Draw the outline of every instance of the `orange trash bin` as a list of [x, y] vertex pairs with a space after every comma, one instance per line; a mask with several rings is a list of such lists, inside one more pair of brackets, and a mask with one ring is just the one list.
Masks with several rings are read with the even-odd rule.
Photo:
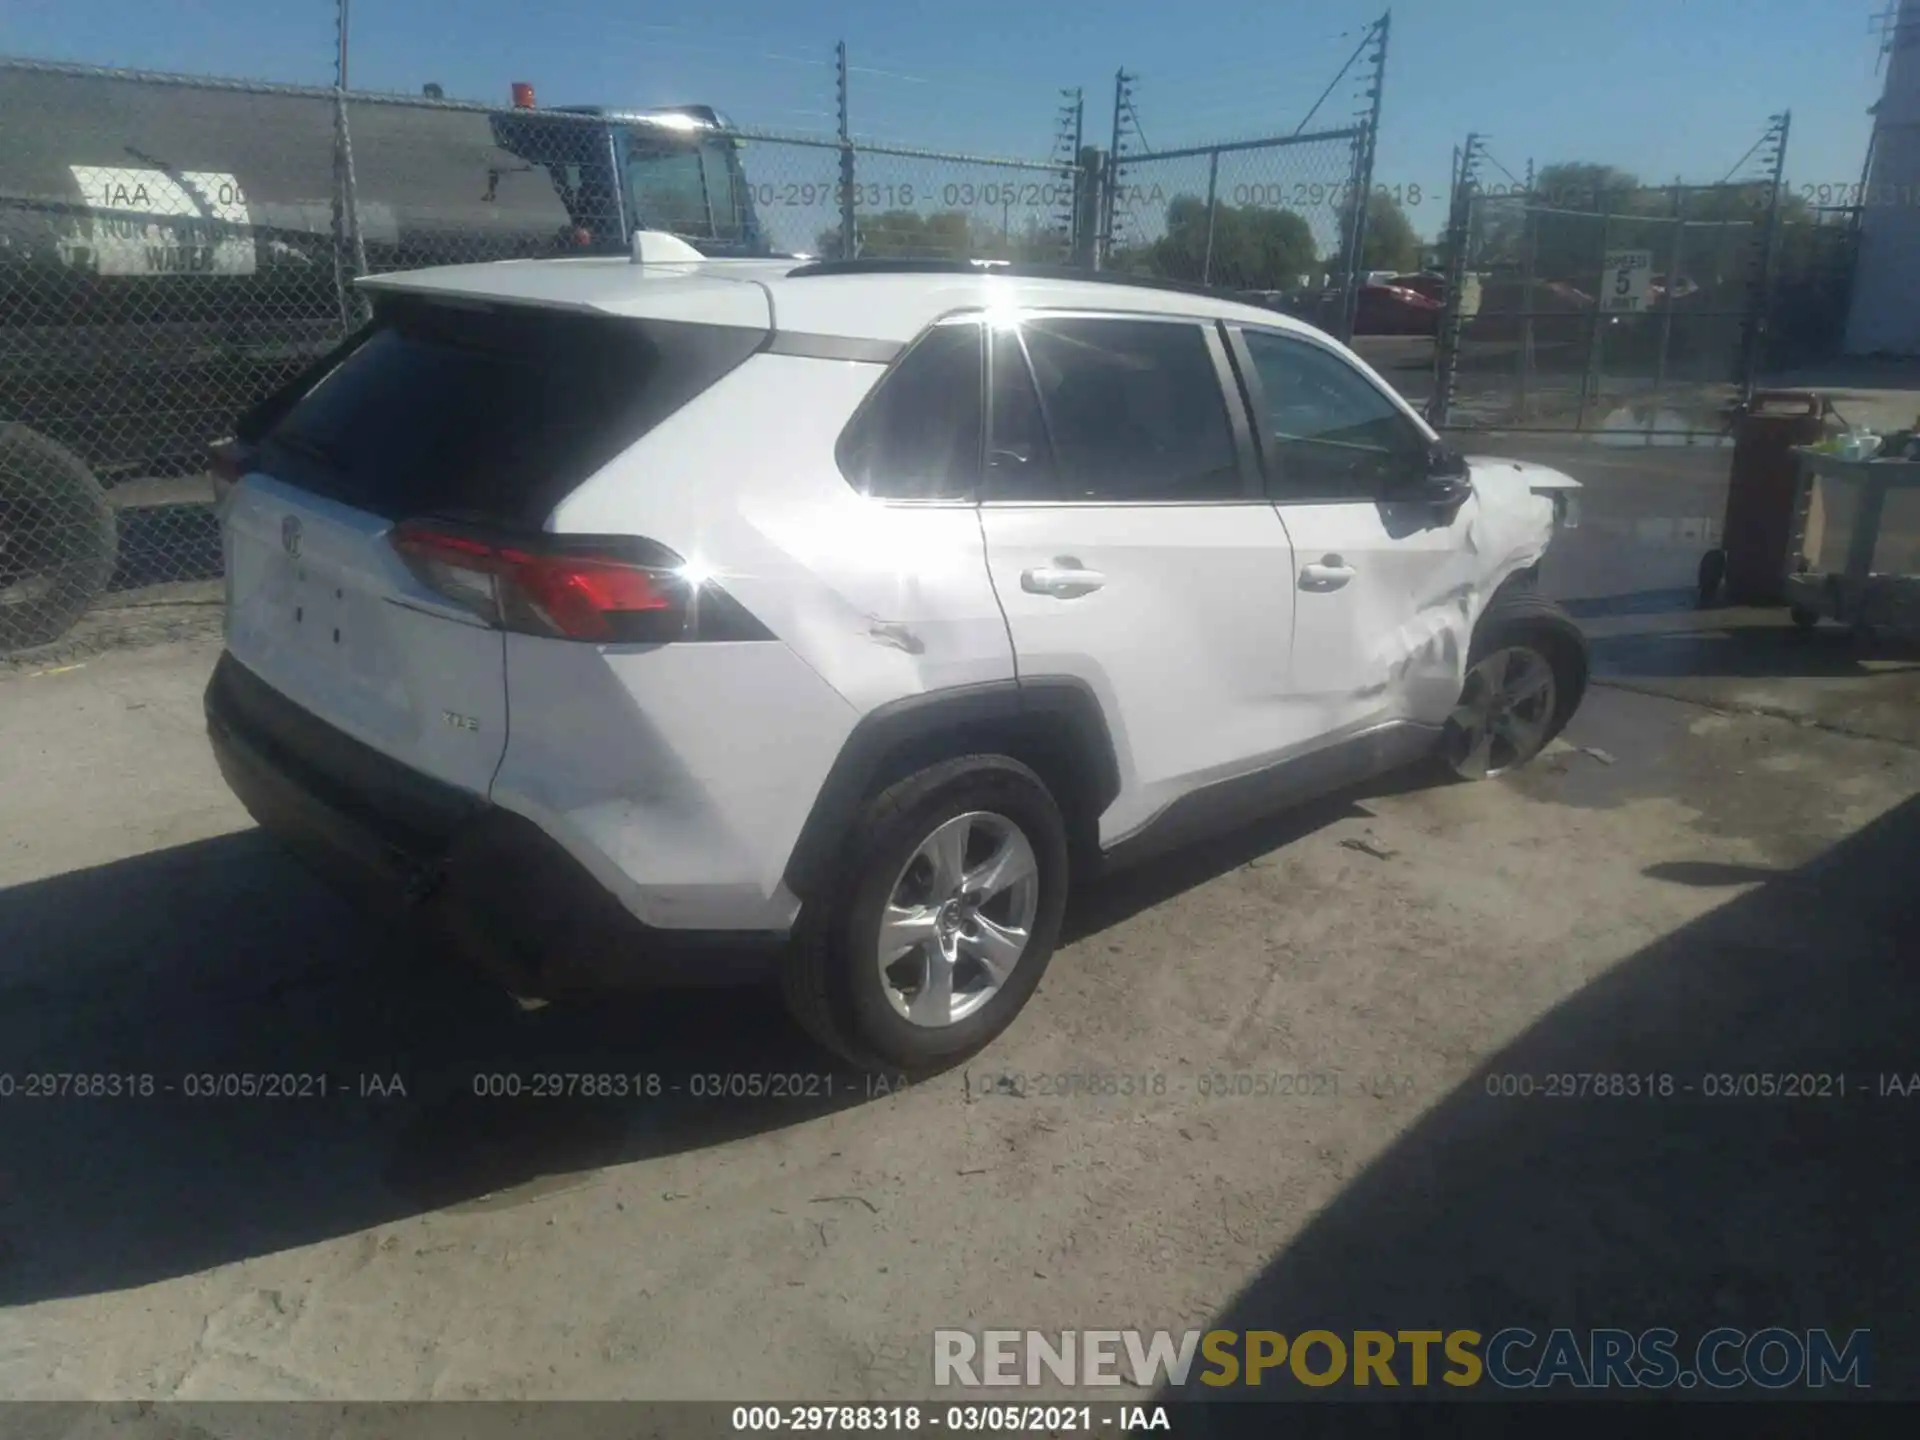
[[1787, 548], [1791, 539], [1796, 486], [1794, 447], [1816, 443], [1824, 436], [1830, 405], [1816, 392], [1778, 392], [1757, 393], [1737, 421], [1720, 548], [1702, 559], [1699, 578], [1702, 603], [1711, 603], [1724, 586], [1725, 598], [1732, 604], [1761, 605], [1785, 603], [1783, 583], [1787, 568]]

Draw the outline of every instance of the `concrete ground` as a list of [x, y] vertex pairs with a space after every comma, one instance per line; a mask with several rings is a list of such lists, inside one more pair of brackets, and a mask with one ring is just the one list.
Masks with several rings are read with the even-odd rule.
[[[1873, 1328], [1876, 1392], [1913, 1394], [1920, 1376], [1917, 1099], [1882, 1095], [1882, 1076], [1920, 1071], [1920, 927], [1912, 878], [1920, 826], [1911, 667], [1759, 614], [1691, 610], [1692, 569], [1723, 506], [1724, 457], [1527, 441], [1589, 482], [1585, 522], [1551, 556], [1545, 580], [1592, 626], [1602, 679], [1555, 750], [1517, 777], [1475, 786], [1386, 786], [1318, 806], [1075, 898], [1066, 946], [1015, 1029], [964, 1071], [886, 1096], [837, 1074], [832, 1093], [765, 1101], [694, 1098], [695, 1075], [831, 1073], [763, 995], [673, 995], [523, 1015], [461, 970], [362, 919], [264, 842], [221, 785], [205, 748], [198, 698], [219, 642], [202, 624], [151, 644], [0, 675], [0, 1214], [0, 1396], [19, 1398], [523, 1397], [926, 1398], [935, 1327], [1478, 1327], [1518, 1324]], [[665, 1077], [655, 1101], [481, 1098], [486, 1076], [562, 1071]], [[1500, 1075], [1672, 1074], [1667, 1100], [1493, 1099]], [[1707, 1099], [1708, 1075], [1844, 1074], [1844, 1100]], [[241, 1072], [326, 1077], [324, 1098], [189, 1098], [190, 1078]], [[31, 1074], [155, 1076], [153, 1097], [26, 1098]], [[1298, 1094], [1211, 1096], [1211, 1076], [1311, 1076]], [[1053, 1076], [1135, 1076], [1135, 1095], [1053, 1094]]]

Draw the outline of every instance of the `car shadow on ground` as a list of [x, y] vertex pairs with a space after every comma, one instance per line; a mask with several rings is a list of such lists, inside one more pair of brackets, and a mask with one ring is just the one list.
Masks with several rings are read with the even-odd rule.
[[1364, 814], [1357, 806], [1366, 795], [1383, 793], [1381, 786], [1397, 783], [1389, 780], [1331, 798], [1307, 804], [1236, 831], [1210, 838], [1150, 862], [1080, 882], [1064, 919], [1060, 945], [1074, 944], [1121, 924], [1139, 914], [1339, 821]]
[[[341, 1235], [431, 1209], [504, 1203], [609, 1165], [722, 1142], [860, 1102], [859, 1077], [831, 1072], [770, 997], [756, 990], [634, 995], [526, 1014], [475, 971], [402, 931], [369, 923], [253, 829], [0, 891], [0, 1298], [0, 1304], [123, 1288]], [[728, 1074], [793, 1075], [781, 1097], [717, 1098]]]
[[[1920, 1234], [1911, 1223], [1920, 1157], [1920, 897], [1911, 880], [1920, 846], [1920, 800], [1910, 800], [1801, 869], [1763, 874], [1750, 867], [1693, 867], [1655, 876], [1680, 883], [1753, 887], [1616, 965], [1491, 1056], [1339, 1193], [1209, 1325], [1234, 1330], [1473, 1329], [1672, 1328], [1686, 1369], [1700, 1337], [1716, 1327], [1869, 1330], [1874, 1398], [1920, 1395]], [[1582, 1076], [1642, 1076], [1641, 1096], [1578, 1095]], [[1291, 1397], [1376, 1398], [1345, 1385], [1312, 1392], [1271, 1375]], [[1549, 1090], [1551, 1076], [1575, 1076], [1567, 1099]], [[1228, 1394], [1189, 1382], [1192, 1399]], [[1424, 1391], [1486, 1399], [1486, 1382], [1473, 1391]], [[1812, 1099], [1776, 1093], [1797, 1085]], [[1539, 1359], [1538, 1344], [1515, 1361]]]
[[[0, 1243], [0, 1305], [126, 1288], [364, 1230], [433, 1209], [495, 1209], [580, 1183], [602, 1168], [725, 1143], [861, 1104], [876, 1094], [875, 1081], [836, 1066], [789, 1022], [775, 995], [758, 988], [620, 994], [526, 1013], [469, 966], [402, 928], [372, 923], [252, 829], [0, 891]], [[1084, 938], [1352, 812], [1337, 799], [1083, 888], [1070, 909], [1063, 943]], [[735, 1076], [791, 1077], [761, 1082], [788, 1094], [727, 1095]]]
[[1559, 601], [1569, 614], [1588, 628], [1593, 669], [1603, 676], [1657, 678], [1849, 678], [1920, 668], [1920, 639], [1887, 631], [1867, 638], [1831, 622], [1804, 629], [1792, 622], [1785, 608], [1746, 608], [1725, 611], [1699, 605], [1696, 590], [1667, 588], [1568, 598]]

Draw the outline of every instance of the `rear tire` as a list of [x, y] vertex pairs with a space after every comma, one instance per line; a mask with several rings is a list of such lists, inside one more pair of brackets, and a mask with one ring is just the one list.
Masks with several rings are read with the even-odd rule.
[[1587, 646], [1575, 620], [1559, 605], [1529, 590], [1509, 588], [1497, 594], [1477, 626], [1468, 652], [1466, 684], [1443, 733], [1441, 757], [1457, 779], [1468, 780], [1491, 778], [1528, 763], [1563, 730], [1582, 700], [1588, 679]]
[[[938, 763], [892, 784], [869, 801], [847, 838], [836, 872], [808, 910], [781, 976], [782, 992], [795, 1019], [822, 1045], [862, 1069], [932, 1074], [982, 1049], [1008, 1027], [1038, 986], [1056, 944], [1067, 897], [1068, 857], [1065, 823], [1050, 791], [1032, 770], [1005, 756], [973, 755]], [[1025, 936], [1010, 960], [1011, 938]], [[899, 949], [889, 969], [884, 956]]]
[[104, 491], [83, 461], [62, 446], [23, 425], [0, 426], [0, 655], [57, 641], [106, 589], [115, 568], [118, 543], [116, 517]]

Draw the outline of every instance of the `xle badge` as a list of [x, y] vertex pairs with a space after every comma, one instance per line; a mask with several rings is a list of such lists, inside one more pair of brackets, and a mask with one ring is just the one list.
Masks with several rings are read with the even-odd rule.
[[445, 724], [451, 728], [476, 733], [481, 729], [477, 718], [462, 715], [444, 709], [441, 716]]

